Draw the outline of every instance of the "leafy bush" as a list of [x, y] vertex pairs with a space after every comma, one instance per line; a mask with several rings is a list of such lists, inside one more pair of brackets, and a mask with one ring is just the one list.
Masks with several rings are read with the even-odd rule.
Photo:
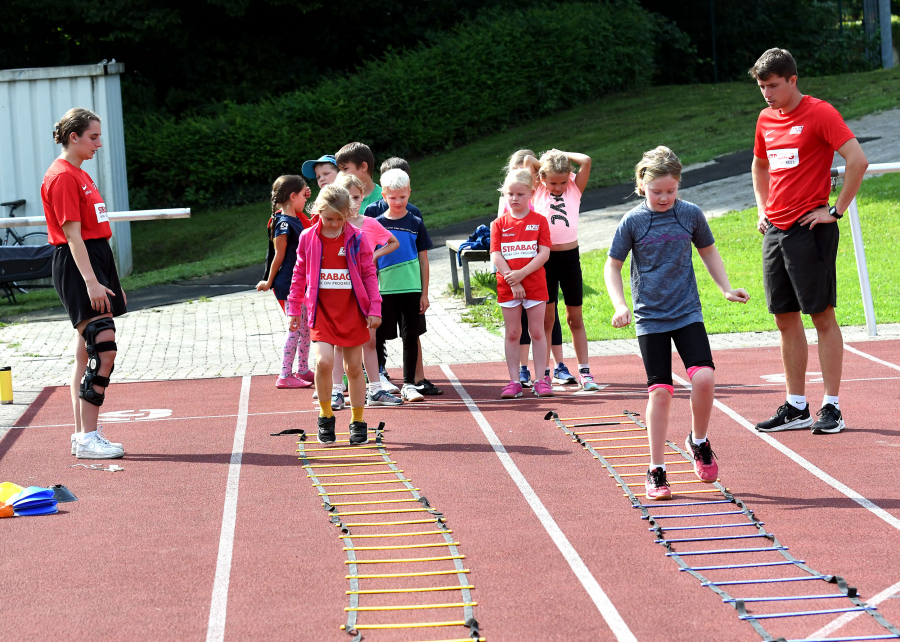
[[221, 115], [178, 119], [151, 116], [127, 124], [126, 136], [132, 208], [188, 203], [194, 205], [244, 202], [264, 198], [270, 182], [281, 173], [297, 173], [303, 160], [335, 151], [351, 140], [364, 141], [382, 158], [389, 154], [412, 156], [443, 150], [506, 127], [583, 102], [601, 94], [647, 83], [652, 78], [656, 33], [664, 25], [630, 0], [614, 0], [609, 2], [556, 4], [514, 12], [486, 11], [469, 23], [432, 39], [429, 44], [403, 53], [391, 51], [381, 59], [361, 66], [354, 75], [322, 82], [316, 89], [291, 93], [253, 105], [229, 105]]

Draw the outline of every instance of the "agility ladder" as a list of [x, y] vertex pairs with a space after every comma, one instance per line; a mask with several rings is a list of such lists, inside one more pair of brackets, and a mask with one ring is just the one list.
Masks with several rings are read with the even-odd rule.
[[[774, 642], [802, 642], [773, 636], [764, 627], [760, 620], [859, 612], [868, 614], [889, 633], [865, 636], [818, 638], [805, 638], [805, 642], [825, 642], [900, 639], [900, 631], [877, 612], [877, 607], [861, 602], [856, 588], [849, 586], [842, 577], [819, 573], [792, 556], [751, 510], [718, 481], [711, 484], [695, 479], [692, 456], [668, 439], [666, 456], [675, 456], [674, 460], [666, 462], [668, 475], [690, 475], [691, 479], [669, 481], [673, 496], [717, 494], [722, 498], [713, 497], [707, 501], [668, 502], [663, 500], [644, 505], [639, 498], [647, 495], [631, 491], [635, 487], [644, 488], [644, 478], [650, 455], [647, 443], [647, 428], [636, 413], [625, 410], [621, 415], [562, 418], [552, 411], [544, 415], [604, 465], [635, 509], [640, 509], [643, 520], [647, 520], [659, 543], [666, 548], [666, 555], [677, 563], [680, 571], [688, 573], [717, 594], [737, 611], [740, 619], [750, 623], [763, 640]], [[837, 587], [840, 593], [785, 596], [735, 598], [727, 593], [724, 586], [797, 582], [817, 579]], [[750, 603], [834, 599], [848, 599], [853, 606], [844, 608], [754, 614], [747, 610]], [[769, 567], [790, 566], [806, 575], [751, 580], [710, 581], [701, 571]], [[771, 553], [784, 559], [767, 562], [692, 566], [684, 557], [716, 555], [738, 556], [748, 553]], [[676, 551], [672, 544], [742, 540], [766, 539], [772, 546]], [[755, 533], [709, 537], [666, 537], [669, 532], [746, 527], [755, 529]], [[651, 514], [649, 509], [663, 509], [689, 506], [716, 506], [708, 511], [684, 514], [673, 513]], [[725, 515], [741, 515], [748, 521], [696, 525], [695, 518], [716, 518]], [[670, 465], [691, 464], [690, 469], [670, 470]], [[738, 510], [718, 510], [728, 503]], [[703, 489], [686, 488], [697, 484], [705, 485]], [[604, 427], [598, 431], [582, 429]], [[563, 423], [588, 420], [588, 423]], [[629, 468], [638, 472], [626, 472]]]
[[[464, 626], [469, 629], [468, 637], [431, 641], [436, 642], [482, 642], [473, 609], [478, 604], [472, 600], [468, 571], [461, 561], [466, 557], [461, 554], [442, 513], [433, 508], [392, 459], [384, 444], [384, 422], [369, 432], [374, 434], [374, 445], [306, 447], [306, 433], [301, 431], [298, 443], [299, 457], [320, 497], [332, 523], [338, 527], [346, 556], [349, 604], [345, 609], [348, 621], [339, 628], [354, 636], [353, 642], [361, 642], [364, 630], [409, 629]], [[462, 609], [464, 619], [402, 623], [358, 623], [360, 613], [409, 611], [411, 620], [420, 610]], [[360, 606], [360, 596], [391, 595], [451, 595], [458, 590], [462, 600], [424, 604], [414, 603], [386, 606]], [[459, 585], [438, 585], [361, 589], [360, 580], [406, 580], [410, 578], [440, 580], [445, 576], [456, 576]], [[394, 552], [418, 549], [438, 549], [437, 555], [379, 559]], [[395, 566], [397, 572], [373, 573], [360, 572], [359, 565]], [[409, 565], [439, 563], [437, 570], [405, 572]], [[390, 527], [403, 526], [402, 531], [410, 531], [412, 525], [427, 525], [423, 531], [395, 532]], [[369, 516], [376, 521], [344, 522], [345, 517]], [[368, 545], [370, 539], [385, 540], [386, 544], [375, 546]], [[353, 496], [361, 501], [345, 501], [345, 496]], [[363, 544], [354, 544], [354, 539], [363, 540]], [[350, 487], [363, 486], [362, 491]]]

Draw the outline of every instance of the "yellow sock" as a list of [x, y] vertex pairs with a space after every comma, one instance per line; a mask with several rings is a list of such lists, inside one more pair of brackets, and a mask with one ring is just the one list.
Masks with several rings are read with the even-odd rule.
[[320, 416], [327, 418], [333, 417], [334, 415], [331, 405], [331, 399], [330, 395], [326, 396], [320, 395], [318, 400], [320, 407]]
[[351, 407], [351, 422], [363, 422], [363, 415], [364, 407]]

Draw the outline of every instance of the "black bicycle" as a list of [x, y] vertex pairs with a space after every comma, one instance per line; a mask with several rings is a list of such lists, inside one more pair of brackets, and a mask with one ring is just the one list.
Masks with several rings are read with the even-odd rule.
[[[6, 232], [5, 241], [0, 241], [0, 245], [14, 246], [37, 245], [44, 245], [48, 243], [48, 236], [47, 232], [38, 231], [25, 234], [20, 234], [13, 228], [6, 228]], [[15, 218], [15, 210], [25, 205], [26, 201], [25, 198], [13, 201], [0, 203], [0, 207], [5, 207], [9, 208], [8, 218]]]
[[[18, 233], [15, 228], [6, 228], [5, 238], [0, 238], [0, 246], [11, 247], [29, 247], [29, 250], [16, 250], [12, 259], [3, 256], [0, 260], [0, 297], [5, 297], [15, 303], [14, 290], [26, 295], [32, 289], [50, 287], [47, 256], [43, 249], [48, 246], [48, 234], [44, 231], [40, 231], [23, 234]], [[13, 201], [0, 203], [0, 207], [7, 207], [9, 211], [8, 218], [15, 218], [15, 210], [25, 205], [25, 198]]]

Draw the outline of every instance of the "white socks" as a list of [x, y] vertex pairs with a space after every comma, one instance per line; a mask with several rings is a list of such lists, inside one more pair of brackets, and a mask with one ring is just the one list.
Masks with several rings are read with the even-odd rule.
[[694, 438], [692, 434], [691, 438], [694, 444], [699, 446], [707, 441], [706, 437], [698, 439], [699, 438]]
[[803, 410], [807, 407], [807, 403], [805, 395], [787, 395], [787, 402], [794, 406], [798, 410]]
[[834, 396], [824, 395], [822, 405], [823, 408], [826, 404], [830, 404], [839, 410], [839, 396]]
[[657, 468], [662, 468], [663, 471], [666, 471], [666, 467], [664, 463], [662, 464], [655, 464], [651, 463], [649, 467], [649, 470], [653, 470]]
[[379, 379], [378, 381], [370, 381], [368, 384], [368, 389], [371, 394], [373, 394], [382, 389], [382, 385]]

